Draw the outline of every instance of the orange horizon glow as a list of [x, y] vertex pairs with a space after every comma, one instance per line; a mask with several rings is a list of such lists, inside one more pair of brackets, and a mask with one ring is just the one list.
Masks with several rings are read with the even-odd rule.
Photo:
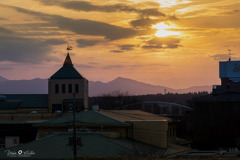
[[199, 1], [187, 0], [133, 0], [127, 1], [113, 0], [109, 1], [87, 0], [60, 1], [26, 0], [23, 3], [17, 0], [1, 1], [0, 7], [3, 12], [0, 15], [0, 75], [9, 79], [21, 79], [48, 78], [60, 68], [67, 53], [66, 48], [68, 43], [74, 48], [70, 53], [75, 68], [89, 80], [107, 82], [119, 77], [123, 77], [137, 80], [141, 82], [165, 86], [173, 88], [184, 88], [194, 86], [220, 84], [218, 62], [228, 60], [228, 49], [231, 49], [234, 54], [232, 60], [240, 60], [239, 32], [240, 24], [237, 20], [240, 18], [239, 9], [237, 1], [231, 0], [226, 1], [212, 0], [203, 0]]

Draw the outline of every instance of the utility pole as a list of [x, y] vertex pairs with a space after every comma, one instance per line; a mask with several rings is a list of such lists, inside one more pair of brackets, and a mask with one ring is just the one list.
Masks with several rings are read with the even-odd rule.
[[76, 110], [75, 97], [75, 93], [73, 93], [73, 108], [72, 106], [73, 112], [73, 123], [72, 121], [73, 129], [73, 150], [74, 160], [77, 160], [77, 144], [76, 129], [76, 123], [75, 125], [76, 120], [76, 116], [75, 113], [76, 115]]

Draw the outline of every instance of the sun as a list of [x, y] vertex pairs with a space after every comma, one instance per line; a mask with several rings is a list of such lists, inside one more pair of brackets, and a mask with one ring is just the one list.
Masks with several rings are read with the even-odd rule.
[[180, 32], [173, 31], [169, 31], [169, 29], [172, 29], [176, 27], [172, 24], [164, 22], [160, 22], [162, 23], [159, 23], [155, 25], [154, 25], [151, 27], [159, 30], [155, 33], [155, 36], [160, 37], [164, 37], [176, 35], [180, 35]]
[[161, 7], [170, 7], [178, 5], [183, 4], [191, 3], [193, 1], [185, 0], [154, 0], [159, 3], [160, 3]]

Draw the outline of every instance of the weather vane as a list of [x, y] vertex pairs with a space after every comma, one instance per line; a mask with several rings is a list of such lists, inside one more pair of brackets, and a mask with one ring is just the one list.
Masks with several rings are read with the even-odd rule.
[[72, 50], [72, 45], [71, 47], [68, 43], [67, 51], [68, 49], [68, 53], [69, 55], [69, 51]]
[[229, 61], [231, 61], [231, 57], [232, 53], [231, 55], [231, 49], [228, 49], [229, 53]]

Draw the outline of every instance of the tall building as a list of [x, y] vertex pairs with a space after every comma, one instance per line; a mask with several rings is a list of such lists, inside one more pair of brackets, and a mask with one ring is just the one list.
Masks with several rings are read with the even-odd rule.
[[240, 147], [240, 131], [239, 127], [240, 119], [240, 61], [232, 61], [229, 57], [229, 61], [225, 61], [219, 62], [219, 76], [221, 80], [221, 85], [217, 85], [213, 86], [212, 94], [196, 98], [191, 101], [194, 110], [189, 117], [189, 133], [194, 135], [196, 139], [193, 143], [197, 149], [203, 149], [226, 148], [231, 148]]
[[67, 112], [71, 111], [71, 105], [69, 104], [74, 104], [74, 102], [77, 106], [78, 111], [83, 110], [88, 108], [88, 80], [81, 75], [74, 67], [70, 57], [69, 53], [68, 53], [62, 67], [55, 73], [50, 77], [48, 85], [49, 93], [48, 92], [49, 101], [48, 99], [49, 107], [48, 105], [49, 111], [50, 112]]
[[221, 79], [221, 88], [222, 92], [233, 91], [240, 92], [240, 61], [232, 61], [228, 60], [230, 61], [220, 62], [219, 63], [219, 76]]

